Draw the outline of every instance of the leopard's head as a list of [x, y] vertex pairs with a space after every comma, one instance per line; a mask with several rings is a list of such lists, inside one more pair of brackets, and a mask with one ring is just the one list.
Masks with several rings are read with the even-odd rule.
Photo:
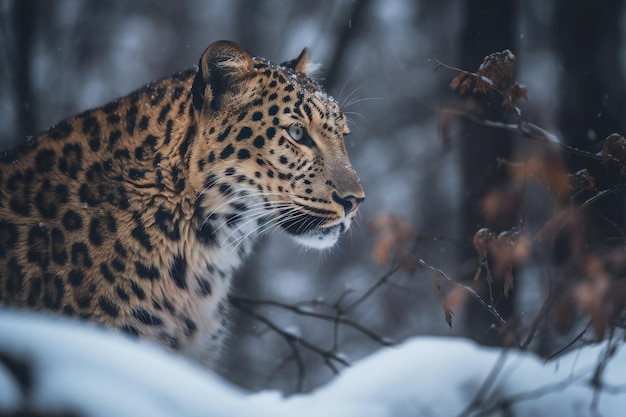
[[192, 155], [191, 166], [202, 180], [195, 185], [207, 217], [231, 213], [232, 222], [255, 222], [263, 230], [278, 225], [302, 245], [317, 248], [331, 247], [343, 232], [348, 230], [364, 197], [364, 191], [347, 155], [343, 137], [349, 133], [346, 119], [335, 99], [326, 94], [320, 85], [307, 76], [308, 54], [306, 48], [296, 59], [277, 65], [260, 58], [254, 58], [233, 42], [221, 41], [210, 45], [201, 58], [191, 93], [202, 147]]

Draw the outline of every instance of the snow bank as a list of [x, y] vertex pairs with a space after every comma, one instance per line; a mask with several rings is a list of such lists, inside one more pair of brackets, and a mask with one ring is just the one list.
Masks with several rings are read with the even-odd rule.
[[454, 416], [466, 411], [468, 416], [487, 410], [484, 415], [503, 415], [505, 409], [515, 416], [590, 416], [596, 412], [605, 417], [622, 416], [626, 407], [626, 352], [620, 348], [611, 359], [602, 377], [606, 386], [598, 398], [596, 411], [592, 408], [594, 393], [590, 381], [606, 345], [579, 350], [549, 364], [530, 354], [483, 348], [463, 339], [415, 338], [393, 348], [387, 348], [357, 363], [332, 382], [314, 392], [284, 399], [277, 392], [247, 393], [181, 358], [146, 343], [135, 342], [87, 325], [20, 312], [0, 311], [0, 415], [21, 409], [55, 412], [72, 411], [89, 416], [322, 416], [326, 417], [409, 416]]

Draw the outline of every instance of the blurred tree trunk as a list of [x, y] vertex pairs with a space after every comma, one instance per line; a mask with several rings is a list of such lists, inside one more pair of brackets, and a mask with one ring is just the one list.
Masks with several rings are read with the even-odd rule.
[[[599, 2], [591, 0], [577, 1], [575, 8], [569, 0], [558, 0], [554, 11], [553, 32], [556, 53], [562, 64], [558, 121], [562, 140], [573, 147], [597, 152], [601, 150], [600, 144], [611, 132], [626, 135], [626, 79], [621, 63], [623, 47], [622, 41], [624, 0], [606, 0]], [[602, 244], [612, 237], [618, 237], [613, 242], [623, 244], [626, 215], [625, 194], [622, 188], [622, 193], [615, 193], [600, 200], [592, 206], [589, 218], [596, 219], [592, 241]], [[618, 167], [605, 167], [598, 163], [591, 163], [586, 159], [570, 157], [568, 161], [571, 173], [587, 167], [595, 178], [598, 191], [615, 185], [620, 175]]]
[[34, 29], [33, 20], [35, 16], [34, 10], [35, 2], [32, 0], [15, 0], [12, 5], [12, 28], [14, 32], [14, 44], [12, 50], [13, 67], [14, 87], [14, 103], [16, 103], [18, 118], [17, 138], [13, 138], [13, 143], [23, 140], [27, 135], [31, 135], [35, 133], [35, 122], [34, 105], [31, 80], [31, 64], [33, 31]]
[[369, 12], [370, 0], [355, 0], [353, 4], [347, 23], [342, 22], [336, 38], [337, 40], [332, 57], [326, 65], [327, 71], [326, 79], [323, 83], [327, 91], [332, 91], [336, 88], [340, 78], [339, 69], [352, 40], [358, 37], [366, 27]]
[[[481, 209], [481, 203], [488, 192], [503, 186], [509, 178], [506, 171], [498, 167], [497, 158], [508, 158], [513, 148], [506, 132], [481, 126], [469, 121], [462, 121], [462, 137], [460, 141], [461, 186], [460, 207], [460, 236], [464, 240], [460, 252], [460, 265], [470, 266], [460, 272], [460, 277], [471, 280], [478, 262], [478, 256], [472, 245], [472, 238], [480, 228], [487, 227], [496, 232], [509, 229], [517, 224], [516, 216], [501, 216], [495, 219], [486, 220]], [[462, 28], [459, 34], [459, 49], [460, 67], [473, 72], [477, 70], [484, 57], [492, 53], [510, 49], [514, 52], [517, 1], [485, 0], [465, 0]], [[499, 345], [503, 342], [502, 335], [492, 328], [492, 324], [497, 324], [492, 316], [476, 302], [469, 302], [466, 311], [466, 321], [464, 328], [466, 335], [484, 344]], [[473, 96], [465, 103], [472, 108], [478, 107], [484, 118], [492, 120], [501, 120], [504, 116], [501, 98], [494, 93], [483, 97]], [[503, 296], [503, 282], [496, 280], [493, 285], [495, 307], [506, 320], [514, 313], [514, 296], [507, 299]], [[483, 276], [477, 283], [479, 292], [484, 299], [489, 300], [489, 293], [486, 281]]]

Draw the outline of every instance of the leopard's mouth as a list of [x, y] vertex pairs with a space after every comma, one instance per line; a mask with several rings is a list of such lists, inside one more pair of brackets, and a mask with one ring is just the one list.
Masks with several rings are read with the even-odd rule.
[[296, 218], [283, 220], [280, 223], [282, 228], [288, 233], [295, 236], [299, 236], [307, 233], [313, 230], [319, 230], [321, 226], [325, 221], [323, 218], [307, 214], [297, 214]]
[[296, 242], [308, 247], [323, 249], [333, 246], [337, 241], [340, 235], [348, 229], [349, 225], [346, 225], [346, 220], [326, 227], [322, 225], [329, 220], [308, 214], [298, 214], [296, 218], [284, 220], [280, 222], [281, 226]]

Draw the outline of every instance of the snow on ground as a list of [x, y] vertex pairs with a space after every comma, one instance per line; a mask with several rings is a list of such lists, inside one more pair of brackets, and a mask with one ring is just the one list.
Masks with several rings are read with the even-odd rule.
[[311, 393], [284, 398], [277, 392], [247, 393], [182, 359], [146, 343], [132, 341], [87, 325], [26, 313], [0, 310], [0, 415], [26, 410], [53, 413], [69, 412], [89, 416], [214, 416], [218, 417], [261, 416], [304, 416], [345, 417], [392, 416], [396, 417], [473, 415], [506, 416], [623, 416], [626, 409], [626, 351], [620, 347], [610, 359], [602, 377], [604, 388], [595, 401], [590, 382], [606, 349], [606, 344], [577, 350], [548, 364], [531, 354], [485, 348], [463, 339], [437, 338], [413, 338], [396, 347], [383, 349], [349, 368], [333, 381]]

